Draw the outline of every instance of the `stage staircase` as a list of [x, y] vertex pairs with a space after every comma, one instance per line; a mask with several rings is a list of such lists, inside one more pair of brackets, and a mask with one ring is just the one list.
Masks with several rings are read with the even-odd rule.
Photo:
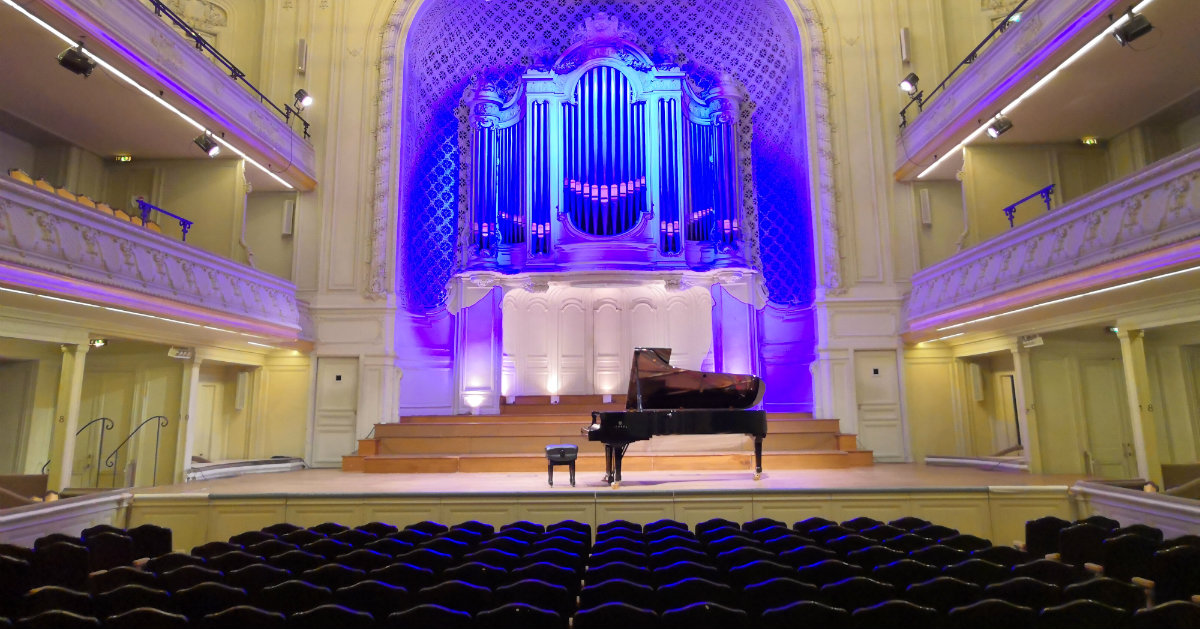
[[[588, 441], [580, 430], [590, 424], [593, 410], [624, 410], [625, 396], [612, 396], [607, 403], [601, 395], [564, 395], [553, 405], [549, 396], [524, 396], [502, 405], [500, 415], [447, 415], [402, 417], [399, 422], [377, 424], [372, 438], [359, 440], [358, 452], [343, 457], [342, 470], [375, 473], [532, 472], [547, 470], [543, 446], [551, 444], [577, 444], [580, 449], [577, 471], [604, 473], [604, 445]], [[840, 433], [838, 420], [815, 419], [808, 413], [768, 413], [768, 433], [764, 442], [763, 469], [768, 475], [771, 470], [842, 468], [873, 465], [872, 452], [857, 449], [855, 435]], [[657, 470], [753, 470], [753, 439], [742, 435], [679, 435], [658, 437], [630, 445], [623, 466], [625, 472]]]

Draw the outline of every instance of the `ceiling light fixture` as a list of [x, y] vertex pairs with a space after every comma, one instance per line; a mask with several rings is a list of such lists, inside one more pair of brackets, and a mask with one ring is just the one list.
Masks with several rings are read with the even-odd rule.
[[207, 154], [209, 158], [213, 158], [219, 154], [221, 147], [214, 141], [212, 136], [207, 132], [194, 139], [194, 143]]
[[102, 338], [89, 339], [89, 346], [92, 348], [101, 348], [107, 345], [107, 340]]
[[307, 107], [311, 106], [313, 103], [313, 98], [305, 89], [300, 89], [295, 92], [294, 106], [299, 110], [302, 110]]
[[[1102, 32], [1097, 35], [1058, 66], [1048, 73], [1013, 101], [1000, 110], [1000, 114], [1008, 114], [1026, 99], [1048, 84], [1062, 71], [1081, 58], [1129, 19], [1128, 14], [1120, 18]], [[926, 177], [952, 156], [959, 153], [963, 147], [973, 141], [989, 127], [990, 122], [981, 126], [944, 154], [939, 157], [916, 177], [921, 180]], [[1132, 13], [1140, 12], [1155, 0], [1144, 0], [1130, 11]]]
[[900, 89], [907, 94], [915, 94], [919, 80], [918, 74], [910, 72], [899, 84]]
[[1007, 132], [1014, 126], [1011, 120], [1002, 114], [999, 114], [987, 128], [986, 134], [994, 139], [995, 139]]
[[[157, 94], [139, 83], [111, 64], [97, 57], [86, 49], [82, 49], [85, 54], [110, 74], [124, 81], [141, 93], [176, 115], [195, 128], [200, 131], [205, 131], [205, 126], [162, 98]], [[214, 137], [217, 142], [251, 164], [289, 190], [294, 189], [293, 186], [274, 172], [222, 138]], [[44, 29], [69, 45], [76, 43], [65, 35], [43, 20], [33, 14], [14, 0], [0, 0], [0, 2], [13, 8]]]
[[1080, 141], [1083, 145], [1090, 146], [1095, 146], [1099, 144], [1099, 139], [1095, 136], [1083, 136]]
[[69, 48], [60, 53], [57, 58], [59, 65], [73, 72], [86, 78], [90, 76], [97, 64], [84, 52], [82, 43], [78, 43], [75, 47]]
[[1134, 14], [1132, 6], [1126, 14], [1127, 20], [1122, 24], [1114, 28], [1113, 33], [1114, 38], [1119, 42], [1121, 46], [1125, 46], [1153, 30], [1153, 26], [1145, 16], [1141, 14]]

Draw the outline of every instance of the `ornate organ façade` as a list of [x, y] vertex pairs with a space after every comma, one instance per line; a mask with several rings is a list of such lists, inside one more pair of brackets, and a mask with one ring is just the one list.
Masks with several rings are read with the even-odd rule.
[[460, 211], [461, 270], [509, 273], [590, 270], [709, 270], [752, 267], [754, 229], [746, 223], [754, 196], [749, 169], [749, 110], [743, 88], [731, 77], [723, 77], [707, 90], [698, 89], [667, 53], [656, 64], [615, 21], [601, 14], [589, 19], [574, 44], [550, 64], [525, 71], [507, 100], [493, 84], [473, 81], [463, 96], [468, 109], [463, 124], [462, 163], [465, 170]]

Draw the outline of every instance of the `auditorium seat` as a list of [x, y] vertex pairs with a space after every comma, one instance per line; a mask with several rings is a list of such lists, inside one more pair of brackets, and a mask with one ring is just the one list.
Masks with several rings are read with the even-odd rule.
[[375, 621], [371, 614], [366, 612], [353, 610], [336, 604], [324, 604], [290, 615], [287, 621], [287, 629], [374, 629]]
[[172, 552], [151, 558], [143, 567], [147, 570], [160, 575], [185, 566], [202, 566], [207, 562], [204, 558], [178, 552]]
[[302, 551], [318, 555], [328, 560], [331, 560], [355, 550], [352, 546], [343, 542], [337, 541], [331, 538], [326, 537], [299, 546]]
[[34, 583], [60, 585], [80, 590], [85, 589], [89, 572], [90, 552], [77, 541], [57, 541], [40, 546], [35, 546], [35, 556], [31, 565]]
[[504, 525], [500, 527], [500, 531], [504, 531], [512, 529], [521, 529], [532, 533], [539, 534], [545, 533], [546, 529], [544, 525], [523, 520]]
[[348, 567], [358, 569], [366, 572], [392, 564], [392, 557], [375, 551], [364, 548], [359, 548], [337, 558], [337, 563]]
[[935, 544], [921, 549], [915, 550], [909, 552], [909, 557], [914, 560], [934, 566], [943, 567], [964, 561], [969, 558], [969, 554], [963, 551], [940, 544]]
[[765, 529], [776, 527], [788, 528], [786, 523], [772, 518], [761, 517], [744, 523], [741, 528], [745, 531], [752, 534]]
[[538, 580], [552, 584], [562, 586], [572, 593], [577, 592], [581, 586], [581, 580], [576, 572], [569, 568], [554, 564], [538, 562], [514, 569], [508, 573], [510, 583], [530, 579]]
[[565, 535], [553, 535], [537, 541], [529, 545], [528, 552], [535, 552], [545, 549], [558, 549], [568, 553], [581, 554], [587, 552], [588, 548], [588, 544], [578, 538], [563, 534]]
[[1030, 577], [1048, 583], [1055, 584], [1061, 588], [1082, 581], [1089, 577], [1089, 573], [1076, 565], [1041, 558], [1012, 567], [1010, 572], [1013, 577]]
[[1113, 537], [1117, 537], [1125, 534], [1134, 534], [1149, 538], [1160, 544], [1164, 541], [1164, 532], [1158, 528], [1143, 524], [1132, 524], [1132, 525], [1121, 527], [1113, 531]]
[[347, 544], [351, 547], [355, 549], [362, 547], [371, 542], [380, 539], [375, 535], [364, 531], [353, 529], [348, 529], [332, 535], [331, 534], [330, 539]]
[[[639, 533], [643, 532], [643, 527], [630, 521], [618, 519], [601, 524], [596, 527], [597, 538], [600, 538], [610, 531], [620, 529], [630, 530]], [[507, 525], [500, 528], [504, 530], [508, 527], [514, 527], [521, 523], [515, 523], [512, 525]], [[737, 523], [729, 522], [732, 526], [737, 526]]]
[[280, 537], [296, 531], [303, 530], [303, 527], [290, 523], [283, 522], [264, 527], [259, 530]]
[[819, 587], [848, 578], [865, 575], [866, 571], [858, 566], [834, 559], [829, 559], [799, 568], [796, 577], [800, 581], [813, 584]]
[[450, 580], [418, 590], [413, 598], [414, 603], [440, 605], [452, 609], [464, 611], [474, 615], [481, 611], [493, 607], [493, 594], [488, 588], [457, 580]]
[[14, 625], [21, 629], [93, 629], [101, 627], [101, 621], [95, 617], [76, 614], [68, 611], [58, 610], [50, 610], [19, 619]]
[[237, 550], [228, 552], [209, 558], [206, 564], [206, 567], [226, 573], [243, 568], [247, 566], [264, 562], [264, 558], [245, 551]]
[[368, 550], [380, 553], [390, 558], [400, 555], [413, 549], [413, 545], [399, 540], [387, 537], [383, 537], [365, 545], [362, 550]]
[[779, 557], [782, 562], [794, 566], [798, 568], [815, 564], [824, 560], [837, 559], [838, 557], [837, 553], [816, 545], [807, 545], [781, 553]]
[[615, 561], [594, 567], [590, 567], [584, 574], [583, 582], [589, 585], [613, 579], [622, 579], [649, 585], [653, 583], [650, 571], [645, 567], [621, 561]]
[[460, 529], [468, 530], [478, 534], [485, 538], [495, 535], [495, 526], [476, 520], [463, 521], [451, 527], [451, 530]]
[[796, 533], [793, 532], [763, 541], [763, 549], [768, 551], [776, 555], [780, 555], [785, 552], [807, 545], [815, 544], [815, 541]]
[[301, 573], [300, 579], [317, 586], [322, 586], [333, 590], [366, 580], [367, 576], [363, 570], [352, 568], [335, 563], [328, 563]]
[[1121, 581], [1107, 577], [1099, 577], [1069, 585], [1063, 589], [1063, 600], [1075, 600], [1090, 599], [1130, 611], [1146, 606], [1146, 591], [1142, 588], [1129, 582]]
[[902, 535], [909, 531], [889, 524], [880, 524], [860, 531], [859, 534], [872, 539], [878, 542]]
[[470, 549], [466, 543], [445, 537], [437, 537], [433, 539], [417, 545], [413, 552], [418, 552], [424, 550], [432, 551], [443, 555], [452, 560], [457, 560], [467, 553]]
[[252, 595], [250, 599], [252, 605], [268, 611], [274, 611], [289, 615], [327, 603], [332, 601], [332, 593], [329, 588], [317, 586], [300, 580], [293, 579], [279, 584], [267, 587]]
[[279, 536], [280, 540], [297, 545], [299, 547], [327, 538], [327, 536], [312, 530], [305, 529], [299, 529]]
[[833, 539], [847, 535], [856, 535], [857, 532], [837, 524], [831, 524], [814, 529], [807, 532], [805, 535], [815, 540], [820, 544], [826, 545]]
[[368, 572], [367, 579], [380, 581], [384, 583], [405, 588], [410, 592], [433, 583], [435, 575], [431, 569], [400, 562], [395, 562], [387, 566]]
[[432, 539], [433, 535], [424, 531], [415, 529], [403, 529], [386, 537], [390, 539], [395, 539], [409, 544], [414, 547], [419, 544]]
[[636, 628], [654, 629], [659, 626], [660, 618], [654, 611], [621, 602], [612, 602], [592, 607], [583, 607], [574, 615], [572, 629], [612, 629], [622, 627], [629, 629]]
[[866, 570], [872, 570], [877, 566], [882, 565], [903, 559], [907, 556], [905, 553], [879, 545], [872, 545], [846, 553], [845, 560], [849, 563], [859, 566]]
[[747, 585], [743, 590], [741, 598], [743, 608], [754, 618], [761, 616], [767, 609], [784, 606], [800, 600], [813, 600], [819, 595], [819, 588], [811, 584], [801, 582], [792, 577], [778, 577]]
[[459, 580], [492, 589], [496, 588], [506, 580], [507, 571], [503, 568], [480, 562], [465, 562], [447, 569], [441, 574], [442, 578], [450, 580]]
[[647, 545], [644, 540], [623, 536], [608, 536], [592, 545], [591, 551], [593, 555], [601, 554], [608, 550], [617, 549], [626, 549], [641, 554], [645, 554], [647, 550]]
[[837, 553], [842, 557], [846, 557], [849, 553], [875, 545], [875, 540], [858, 534], [849, 534], [828, 540], [824, 545], [827, 548]]
[[474, 549], [484, 538], [483, 534], [467, 529], [456, 529], [452, 528], [448, 531], [438, 536], [438, 539], [446, 540], [460, 543], [462, 546], [462, 552], [467, 553]]
[[991, 541], [977, 536], [966, 534], [959, 534], [940, 539], [939, 542], [946, 546], [970, 553], [977, 550], [981, 550], [992, 547]]
[[1120, 524], [1117, 520], [1098, 514], [1087, 517], [1079, 522], [1082, 523], [1088, 523], [1109, 531], [1115, 531], [1120, 528]]
[[956, 536], [960, 534], [958, 530], [934, 523], [912, 529], [911, 533], [924, 537], [932, 541], [939, 541], [946, 538]]
[[925, 581], [940, 576], [942, 571], [938, 567], [925, 564], [908, 558], [878, 566], [870, 572], [870, 576], [877, 580], [890, 583], [900, 590], [905, 589], [908, 585]]
[[934, 629], [940, 626], [941, 617], [938, 611], [932, 607], [922, 606], [902, 599], [894, 599], [852, 611], [851, 626], [857, 629], [877, 629], [885, 627], [889, 629]]
[[1118, 529], [1117, 534], [1104, 540], [1101, 545], [1102, 564], [1106, 576], [1121, 580], [1128, 580], [1134, 577], [1149, 578], [1154, 554], [1158, 549], [1160, 541], [1151, 536], [1132, 532], [1120, 534]]
[[176, 604], [170, 593], [162, 589], [139, 584], [127, 584], [97, 595], [95, 598], [96, 608], [103, 617], [117, 615], [136, 608], [147, 607], [173, 612], [178, 611]]
[[1018, 564], [1027, 562], [1035, 558], [1040, 558], [1045, 555], [1034, 555], [1011, 546], [991, 546], [993, 547], [972, 551], [971, 557], [981, 559], [1007, 567], [1011, 567]]
[[838, 523], [822, 517], [811, 517], [804, 520], [794, 523], [792, 529], [809, 537], [808, 532], [829, 525], [835, 525]]
[[198, 629], [228, 629], [234, 627], [241, 629], [283, 629], [286, 625], [286, 618], [282, 613], [271, 611], [248, 605], [235, 607], [207, 616], [195, 623]]
[[[657, 586], [661, 586], [677, 582], [688, 577], [698, 577], [713, 581], [721, 580], [724, 575], [714, 566], [688, 561], [681, 561], [664, 566], [654, 568], [651, 573], [651, 583]], [[794, 573], [794, 569], [788, 571]]]
[[1200, 548], [1189, 546], [1178, 546], [1164, 550], [1157, 551], [1152, 558], [1149, 578], [1154, 581], [1154, 593], [1156, 602], [1163, 602], [1175, 600], [1188, 600], [1191, 595], [1200, 593]]
[[851, 611], [860, 608], [877, 604], [896, 597], [897, 589], [890, 584], [865, 577], [860, 576], [849, 578], [822, 586], [820, 590], [820, 599], [830, 605]]
[[745, 611], [712, 602], [697, 602], [683, 607], [666, 610], [660, 614], [660, 626], [666, 629], [705, 629], [712, 628], [733, 629], [749, 629], [751, 625], [748, 616]]
[[984, 598], [993, 598], [1002, 600], [1038, 611], [1043, 608], [1060, 604], [1062, 595], [1061, 590], [1057, 585], [1046, 583], [1030, 577], [1018, 577], [990, 585], [984, 588]]
[[299, 550], [299, 546], [279, 539], [269, 539], [246, 547], [246, 552], [269, 559], [293, 550]]
[[950, 609], [970, 604], [982, 599], [984, 588], [977, 584], [948, 576], [940, 576], [926, 581], [909, 585], [903, 592], [903, 598], [920, 606], [933, 608], [942, 613], [947, 613]]
[[592, 534], [592, 527], [588, 524], [572, 520], [565, 520], [546, 526], [546, 532], [565, 530], [573, 531], [590, 539]]
[[292, 573], [284, 569], [263, 563], [256, 563], [225, 573], [225, 583], [242, 589], [249, 593], [253, 593], [273, 585], [289, 580], [293, 577]]
[[1066, 603], [1044, 609], [1040, 612], [1037, 625], [1039, 629], [1081, 629], [1100, 628], [1123, 629], [1129, 626], [1133, 614], [1123, 609], [1092, 600], [1074, 600]]
[[653, 588], [648, 585], [623, 579], [613, 579], [605, 581], [587, 585], [579, 591], [579, 605], [580, 609], [598, 607], [610, 602], [617, 602], [627, 604], [637, 608], [650, 609], [655, 609], [655, 593]]
[[308, 527], [308, 530], [315, 532], [328, 537], [349, 530], [349, 526], [334, 522], [325, 522], [317, 525]]
[[732, 607], [737, 604], [734, 591], [729, 585], [698, 577], [688, 577], [672, 583], [661, 586], [655, 592], [655, 606], [661, 616], [666, 610], [678, 608], [702, 602], [710, 602]]
[[517, 627], [524, 629], [569, 629], [568, 619], [561, 616], [558, 612], [523, 603], [508, 603], [476, 614], [476, 627], [483, 629], [506, 629]]
[[223, 554], [234, 551], [241, 551], [245, 548], [238, 544], [220, 541], [214, 541], [191, 548], [191, 555], [204, 558], [206, 561]]
[[720, 553], [715, 556], [716, 566], [725, 571], [731, 570], [734, 567], [746, 564], [755, 561], [769, 561], [777, 559], [778, 556], [764, 549], [750, 546], [731, 549]]
[[1153, 607], [1138, 610], [1134, 613], [1132, 625], [1135, 629], [1193, 629], [1200, 626], [1200, 606], [1186, 601], [1177, 600], [1160, 604]]
[[138, 584], [153, 587], [157, 584], [157, 576], [153, 573], [131, 566], [126, 565], [91, 573], [88, 578], [88, 590], [94, 594], [98, 594], [109, 591], [123, 585]]
[[188, 617], [159, 609], [147, 607], [139, 607], [117, 615], [107, 617], [104, 622], [105, 629], [187, 629], [192, 626]]
[[1112, 530], [1091, 522], [1081, 522], [1067, 527], [1059, 531], [1058, 549], [1062, 561], [1079, 566], [1089, 563], [1100, 564], [1103, 560], [1103, 541], [1112, 535]]
[[205, 582], [220, 582], [223, 578], [223, 573], [202, 566], [192, 565], [186, 565], [159, 575], [159, 586], [171, 593]]
[[653, 552], [648, 556], [647, 561], [648, 565], [655, 568], [681, 561], [687, 561], [707, 565], [713, 565], [713, 559], [707, 554], [697, 549], [684, 545], [680, 545]]
[[789, 578], [796, 576], [797, 572], [795, 568], [769, 560], [757, 560], [734, 567], [728, 571], [727, 579], [729, 584], [738, 588], [744, 588], [749, 585], [780, 577]]
[[355, 527], [356, 529], [370, 533], [374, 535], [378, 538], [383, 538], [395, 533], [399, 530], [395, 525], [382, 522], [374, 521]]
[[1039, 558], [1049, 554], [1058, 552], [1058, 536], [1060, 531], [1068, 527], [1071, 523], [1055, 516], [1046, 516], [1041, 518], [1027, 521], [1025, 525], [1025, 549], [1033, 558]]
[[851, 614], [844, 609], [835, 607], [816, 601], [800, 601], [785, 606], [766, 610], [762, 615], [760, 621], [755, 624], [756, 629], [793, 629], [807, 627], [826, 629], [848, 629], [851, 625]]
[[393, 558], [393, 562], [407, 563], [418, 566], [428, 568], [437, 574], [454, 563], [454, 558], [447, 554], [429, 548], [419, 547], [408, 552]]
[[333, 594], [333, 602], [351, 609], [368, 612], [377, 620], [383, 619], [392, 613], [407, 608], [409, 599], [408, 591], [404, 588], [374, 580], [365, 580], [336, 590]]
[[179, 609], [188, 617], [199, 618], [236, 606], [248, 604], [249, 600], [246, 590], [222, 583], [208, 582], [180, 590], [174, 593], [173, 598]]
[[25, 593], [21, 604], [22, 614], [29, 616], [52, 610], [62, 610], [85, 616], [95, 615], [95, 606], [92, 596], [88, 593], [57, 585], [45, 585], [33, 589]]
[[995, 598], [989, 598], [969, 605], [951, 609], [947, 616], [949, 626], [973, 629], [1009, 629], [1035, 627], [1038, 613], [1031, 608]]
[[576, 600], [572, 593], [565, 587], [537, 580], [527, 579], [495, 588], [493, 592], [495, 604], [499, 606], [511, 603], [522, 603], [556, 612], [563, 618], [570, 618], [575, 608]]
[[229, 543], [237, 545], [247, 549], [255, 544], [271, 540], [277, 540], [278, 536], [274, 534], [263, 531], [253, 531], [248, 531], [232, 536], [228, 540]]
[[27, 561], [32, 561], [34, 557], [34, 549], [7, 543], [0, 543], [0, 556], [10, 557]]
[[1005, 566], [978, 558], [973, 557], [964, 561], [945, 567], [943, 571], [944, 576], [952, 577], [982, 586], [1000, 582], [1012, 577], [1011, 570]]
[[931, 542], [926, 538], [910, 533], [906, 533], [902, 535], [884, 540], [880, 545], [899, 551], [907, 553], [925, 548], [931, 545]]
[[388, 629], [471, 629], [475, 627], [474, 618], [470, 613], [434, 604], [422, 604], [403, 611], [391, 614], [384, 625]]
[[932, 523], [928, 521], [914, 516], [904, 516], [886, 523], [889, 525], [909, 532]]

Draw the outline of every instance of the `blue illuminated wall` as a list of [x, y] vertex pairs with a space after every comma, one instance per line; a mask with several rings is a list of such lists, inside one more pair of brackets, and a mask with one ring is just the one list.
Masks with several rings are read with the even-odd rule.
[[[755, 107], [752, 147], [758, 218], [761, 265], [771, 305], [761, 315], [759, 340], [764, 363], [788, 347], [790, 360], [770, 364], [777, 379], [809, 378], [807, 370], [815, 348], [810, 308], [816, 283], [807, 168], [801, 68], [802, 46], [792, 14], [782, 0], [636, 0], [621, 2], [590, 0], [426, 0], [410, 28], [405, 50], [400, 226], [397, 293], [405, 309], [416, 315], [437, 311], [445, 304], [448, 279], [456, 272], [459, 220], [459, 163], [461, 96], [473, 75], [495, 81], [506, 96], [524, 69], [555, 58], [572, 42], [572, 33], [589, 17], [601, 12], [613, 15], [638, 34], [638, 44], [653, 54], [672, 50], [686, 58], [685, 71], [705, 87], [726, 71], [744, 84]], [[811, 386], [806, 386], [800, 404], [811, 406]]]

